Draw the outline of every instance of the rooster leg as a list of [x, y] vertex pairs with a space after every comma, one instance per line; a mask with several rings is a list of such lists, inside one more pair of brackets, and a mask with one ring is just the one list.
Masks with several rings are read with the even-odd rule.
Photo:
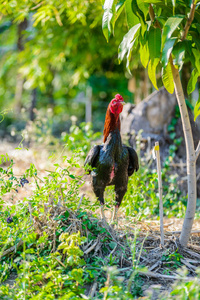
[[106, 223], [107, 223], [106, 220], [103, 208], [104, 206], [104, 197], [103, 197], [104, 195], [105, 187], [96, 187], [95, 185], [94, 190], [94, 192], [101, 205], [101, 213], [100, 211], [101, 219]]
[[112, 217], [111, 222], [111, 223], [114, 222], [117, 216], [117, 213], [119, 209], [119, 206], [117, 205], [115, 205]]
[[116, 204], [116, 206], [115, 204], [112, 220], [112, 222], [116, 219], [117, 213], [119, 209], [121, 202], [127, 190], [126, 184], [124, 188], [124, 186], [118, 187], [120, 186], [115, 186], [116, 200], [115, 198]]

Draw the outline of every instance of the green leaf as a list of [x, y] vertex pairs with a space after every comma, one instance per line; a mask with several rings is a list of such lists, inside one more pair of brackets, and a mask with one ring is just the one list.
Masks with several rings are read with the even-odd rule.
[[118, 18], [122, 12], [125, 6], [125, 4], [126, 0], [122, 0], [120, 1], [116, 4], [115, 11], [115, 15], [112, 19], [112, 23], [113, 31], [114, 33], [114, 30], [115, 24]]
[[69, 177], [73, 179], [77, 178], [72, 174], [70, 174]]
[[185, 17], [181, 16], [175, 16], [168, 18], [164, 25], [162, 37], [162, 48], [163, 48], [166, 41], [167, 40], [171, 37], [173, 33], [177, 28], [183, 19]]
[[108, 43], [108, 41], [112, 30], [111, 25], [111, 21], [115, 12], [115, 4], [116, 0], [105, 0], [104, 5], [104, 12], [102, 20], [102, 25], [103, 33]]
[[118, 56], [119, 62], [121, 62], [128, 51], [129, 52], [131, 48], [132, 50], [133, 44], [134, 43], [132, 43], [137, 32], [141, 25], [140, 23], [132, 27], [124, 37], [120, 45], [119, 46], [119, 51]]
[[194, 44], [195, 42], [195, 45], [200, 52], [200, 44], [199, 33], [194, 31], [190, 31], [190, 35], [192, 36], [192, 40]]
[[5, 31], [11, 27], [12, 23], [11, 21], [8, 21], [4, 22], [4, 23], [0, 25], [0, 34], [1, 34]]
[[171, 38], [167, 40], [164, 46], [164, 48], [162, 52], [162, 59], [161, 59], [163, 67], [164, 65], [165, 67], [168, 63], [170, 55], [173, 49], [174, 44], [177, 38]]
[[137, 0], [132, 0], [132, 8], [133, 14], [134, 14], [139, 18], [141, 25], [142, 31], [142, 35], [144, 35], [146, 31], [146, 27], [147, 27], [145, 23], [145, 19], [143, 11], [140, 9], [137, 3]]
[[149, 53], [148, 42], [146, 42], [143, 46], [141, 43], [140, 48], [140, 58], [141, 62], [145, 69], [147, 67], [149, 60]]
[[144, 0], [137, 0], [138, 5], [141, 10], [143, 11], [145, 20], [147, 19], [147, 15], [149, 14], [149, 4], [144, 2]]
[[144, 1], [142, 0], [137, 0], [137, 3], [141, 11], [143, 12], [145, 20], [146, 20], [146, 18], [149, 12], [149, 4], [148, 3], [144, 3]]
[[197, 69], [193, 69], [191, 76], [189, 80], [187, 88], [187, 92], [188, 94], [192, 93], [195, 89], [198, 77], [199, 77], [199, 71], [198, 73]]
[[200, 34], [200, 24], [196, 23], [192, 25], [196, 25], [195, 26]]
[[131, 71], [130, 70], [129, 65], [131, 58], [131, 51], [133, 46], [135, 42], [135, 38], [130, 45], [130, 48], [129, 49], [126, 57], [127, 59], [126, 67], [128, 72], [129, 72], [130, 75], [132, 75]]
[[157, 90], [158, 90], [156, 78], [156, 68], [160, 60], [159, 58], [155, 58], [154, 60], [150, 60], [148, 66], [148, 75], [152, 83]]
[[172, 0], [173, 10], [173, 16], [175, 13], [176, 0]]
[[154, 4], [163, 3], [163, 0], [151, 0], [153, 1], [149, 0], [144, 0], [145, 3], [149, 3]]
[[133, 13], [132, 8], [132, 0], [126, 0], [125, 5], [126, 15], [128, 27], [129, 29], [136, 25], [136, 24], [140, 23], [140, 21], [138, 17]]
[[[196, 121], [196, 119], [200, 114], [200, 97], [199, 97], [198, 101], [197, 101], [195, 106], [194, 109], [194, 121]], [[199, 93], [200, 95], [200, 91], [199, 89]]]
[[69, 212], [66, 210], [64, 214], [65, 215], [65, 219], [68, 219], [69, 215]]
[[173, 76], [171, 68], [171, 65], [169, 61], [167, 65], [168, 66], [163, 67], [163, 71], [162, 78], [163, 83], [167, 91], [172, 94], [174, 91], [174, 85]]
[[159, 28], [156, 28], [152, 27], [149, 32], [148, 43], [150, 57], [153, 61], [154, 58], [160, 58], [161, 42], [161, 32]]
[[109, 243], [109, 247], [112, 249], [114, 249], [117, 245], [117, 243], [112, 241]]
[[181, 69], [184, 62], [185, 50], [185, 45], [184, 41], [182, 42], [178, 42], [174, 47], [172, 52], [174, 57], [174, 65], [179, 67], [179, 71]]
[[200, 72], [200, 53], [197, 49], [193, 48], [192, 51], [194, 55], [195, 59], [195, 65], [198, 72], [199, 74]]

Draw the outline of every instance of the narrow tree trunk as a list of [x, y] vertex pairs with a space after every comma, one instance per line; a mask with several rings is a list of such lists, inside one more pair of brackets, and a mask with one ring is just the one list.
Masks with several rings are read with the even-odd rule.
[[156, 154], [157, 168], [158, 177], [158, 181], [159, 199], [159, 208], [160, 224], [161, 242], [161, 246], [164, 247], [164, 233], [163, 210], [163, 204], [162, 195], [163, 191], [162, 184], [161, 164], [160, 157], [159, 142], [156, 142], [155, 145], [154, 150]]
[[181, 79], [184, 95], [187, 100], [189, 96], [187, 92], [187, 88], [188, 84], [191, 74], [191, 62], [186, 62], [188, 63], [184, 63], [182, 68], [181, 75]]
[[34, 108], [36, 107], [37, 97], [37, 90], [36, 88], [32, 90], [32, 96], [30, 110], [30, 119], [32, 122], [35, 118]]
[[21, 101], [23, 89], [24, 80], [21, 75], [21, 74], [18, 73], [17, 76], [15, 92], [15, 114], [17, 117], [21, 113], [22, 103]]
[[171, 59], [171, 63], [176, 95], [181, 115], [183, 130], [185, 139], [186, 147], [187, 166], [188, 188], [188, 199], [186, 213], [181, 233], [180, 238], [180, 242], [182, 246], [187, 246], [192, 228], [193, 223], [195, 214], [196, 206], [197, 189], [196, 186], [196, 162], [194, 144], [192, 132], [187, 108], [185, 100], [182, 86], [178, 69], [175, 68]]
[[[24, 79], [22, 78], [21, 74], [18, 73], [17, 76], [16, 84], [15, 97], [15, 113], [17, 117], [20, 114], [21, 110], [22, 103], [21, 100], [22, 96]], [[17, 42], [17, 48], [19, 52], [23, 51], [24, 47], [24, 43], [23, 38], [24, 36], [23, 31], [27, 28], [28, 24], [28, 22], [26, 18], [18, 25], [17, 30], [18, 37]]]
[[85, 120], [86, 124], [88, 122], [92, 122], [92, 89], [89, 85], [86, 90], [86, 95], [85, 110]]

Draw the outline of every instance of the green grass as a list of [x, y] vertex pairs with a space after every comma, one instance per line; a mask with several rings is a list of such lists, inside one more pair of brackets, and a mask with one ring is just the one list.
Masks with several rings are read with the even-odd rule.
[[[14, 171], [14, 161], [9, 158], [7, 154], [1, 156], [0, 175], [0, 255], [1, 259], [0, 270], [0, 282], [2, 283], [13, 273], [17, 274], [17, 278], [13, 287], [6, 285], [0, 285], [0, 299], [91, 299], [86, 294], [87, 289], [97, 282], [98, 293], [95, 299], [136, 299], [142, 295], [143, 278], [138, 274], [142, 267], [135, 256], [136, 250], [136, 232], [134, 240], [126, 239], [126, 249], [123, 253], [124, 257], [128, 260], [130, 256], [133, 264], [132, 270], [121, 276], [119, 269], [122, 252], [118, 251], [115, 255], [110, 254], [117, 244], [105, 227], [99, 225], [99, 220], [95, 212], [99, 205], [96, 201], [91, 203], [87, 196], [84, 197], [79, 212], [77, 209], [84, 182], [83, 175], [83, 159], [89, 148], [92, 140], [98, 136], [93, 134], [91, 128], [86, 129], [82, 123], [82, 128], [73, 127], [71, 135], [65, 135], [67, 155], [61, 154], [62, 160], [54, 164], [44, 177], [40, 178], [39, 173], [34, 164], [30, 165], [23, 174], [16, 175]], [[156, 171], [141, 161], [139, 171], [129, 179], [128, 190], [122, 204], [121, 208], [127, 219], [134, 217], [138, 220], [149, 218], [158, 218], [159, 206], [157, 179]], [[167, 162], [162, 171], [164, 194], [163, 201], [165, 217], [184, 217], [186, 200], [181, 194], [176, 182], [176, 176], [169, 173]], [[172, 292], [165, 299], [199, 299], [199, 286], [195, 284], [197, 279], [186, 284], [182, 282], [174, 286]], [[100, 241], [104, 258], [93, 255], [84, 256], [82, 251], [85, 242], [92, 244], [98, 237]], [[30, 184], [34, 184], [35, 187], [30, 196], [21, 198], [19, 202], [7, 201], [8, 196], [12, 192], [20, 191]], [[173, 268], [177, 269], [180, 265], [180, 255], [176, 253], [166, 253], [162, 260], [170, 266], [173, 261]], [[110, 186], [106, 191], [106, 206], [111, 207], [114, 203], [114, 189]], [[76, 220], [77, 228], [72, 233], [68, 232], [70, 226], [73, 222], [73, 213]], [[55, 212], [59, 205], [66, 208], [60, 214]], [[131, 253], [126, 258], [126, 250]], [[139, 246], [142, 252], [143, 243]], [[10, 253], [5, 252], [13, 247]], [[88, 212], [94, 212], [92, 217]]]

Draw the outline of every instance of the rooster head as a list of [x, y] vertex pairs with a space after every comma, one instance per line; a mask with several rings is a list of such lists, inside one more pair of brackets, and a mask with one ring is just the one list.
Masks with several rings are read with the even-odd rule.
[[118, 115], [122, 112], [123, 108], [123, 106], [125, 103], [122, 96], [120, 94], [116, 94], [114, 99], [112, 99], [109, 105], [109, 108], [111, 112], [112, 113], [116, 115]]

